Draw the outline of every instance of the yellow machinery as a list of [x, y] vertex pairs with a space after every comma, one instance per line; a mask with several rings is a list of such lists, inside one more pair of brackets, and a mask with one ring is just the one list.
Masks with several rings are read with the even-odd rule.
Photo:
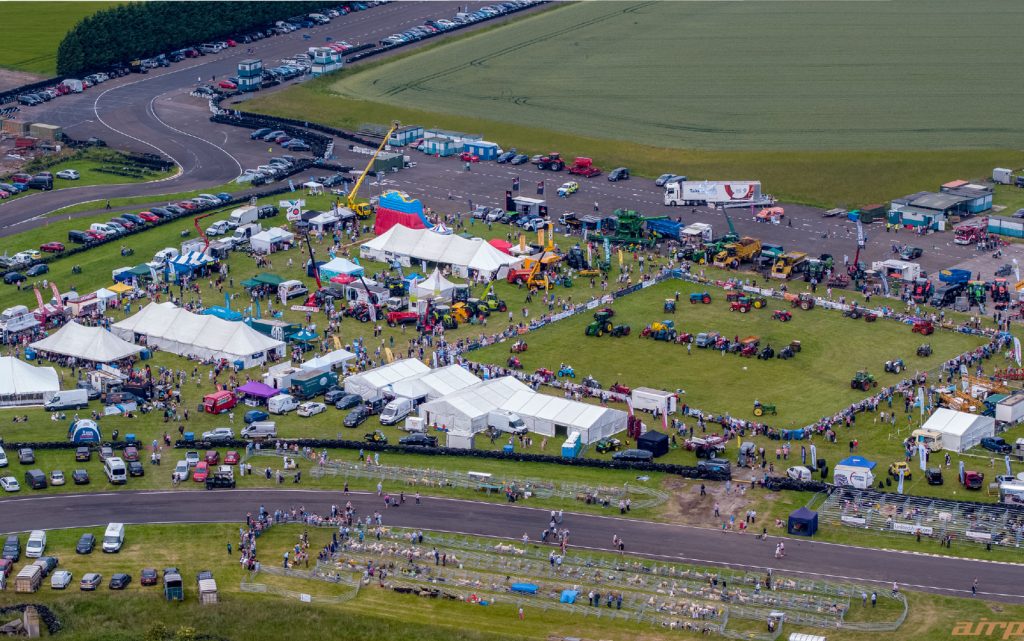
[[774, 264], [771, 271], [771, 278], [788, 279], [797, 274], [801, 273], [806, 268], [807, 260], [807, 254], [803, 252], [787, 252], [778, 258]]
[[392, 134], [400, 127], [399, 121], [394, 121], [391, 127], [384, 136], [381, 143], [371, 157], [364, 170], [350, 191], [347, 196], [347, 207], [351, 210], [361, 219], [367, 219], [372, 215], [373, 211], [369, 202], [357, 202], [357, 194], [360, 188], [371, 169], [375, 160], [383, 149], [388, 143]]
[[719, 267], [729, 267], [735, 269], [739, 267], [740, 263], [753, 261], [761, 252], [761, 241], [757, 239], [749, 237], [744, 237], [735, 242], [727, 244], [713, 259], [714, 266]]

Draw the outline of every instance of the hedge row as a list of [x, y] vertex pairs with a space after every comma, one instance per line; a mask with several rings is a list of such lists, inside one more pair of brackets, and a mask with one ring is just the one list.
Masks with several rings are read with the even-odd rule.
[[325, 6], [324, 2], [308, 1], [291, 2], [267, 1], [242, 4], [202, 1], [184, 3], [154, 2], [123, 4], [103, 10], [84, 18], [69, 31], [58, 47], [57, 66], [59, 74], [69, 76], [107, 67], [126, 60], [144, 58], [194, 45], [199, 42], [223, 39], [235, 34], [256, 29], [297, 14], [316, 12]]

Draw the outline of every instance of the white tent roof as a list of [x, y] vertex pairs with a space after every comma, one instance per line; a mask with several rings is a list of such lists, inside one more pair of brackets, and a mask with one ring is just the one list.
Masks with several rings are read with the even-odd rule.
[[112, 331], [123, 337], [138, 334], [169, 343], [164, 347], [182, 355], [215, 355], [221, 357], [243, 357], [284, 347], [284, 342], [262, 334], [243, 323], [224, 320], [211, 315], [194, 314], [169, 302], [149, 304], [133, 316], [113, 325]]
[[356, 358], [356, 355], [344, 349], [339, 349], [319, 357], [314, 358], [301, 364], [299, 368], [308, 371], [323, 368], [332, 367], [339, 363], [343, 363], [349, 360]]
[[[436, 403], [445, 404], [457, 411], [471, 418], [476, 417], [503, 406], [508, 400], [518, 393], [530, 391], [528, 387], [514, 378], [506, 376], [481, 382], [480, 384], [469, 387], [446, 396], [436, 401]], [[424, 404], [424, 408], [430, 408], [430, 403]]]
[[7, 396], [57, 392], [60, 388], [58, 375], [53, 367], [36, 367], [13, 357], [0, 357], [0, 396]]
[[955, 436], [962, 436], [978, 424], [991, 422], [995, 419], [970, 413], [957, 411], [947, 408], [938, 408], [922, 427]]
[[422, 362], [415, 359], [402, 359], [375, 369], [351, 376], [346, 379], [346, 386], [350, 383], [359, 385], [377, 390], [380, 390], [401, 380], [430, 372], [430, 368]]
[[502, 408], [521, 415], [530, 416], [572, 427], [583, 429], [587, 429], [597, 424], [606, 413], [618, 411], [599, 406], [569, 400], [561, 397], [550, 396], [527, 390], [519, 392], [502, 405]]
[[116, 293], [105, 288], [100, 288], [94, 292], [99, 299], [104, 300], [117, 297]]
[[79, 358], [85, 360], [105, 363], [118, 360], [140, 352], [143, 348], [121, 339], [105, 329], [94, 327], [86, 327], [72, 321], [66, 324], [53, 334], [30, 345], [34, 349]]
[[320, 266], [321, 273], [330, 272], [334, 274], [348, 274], [353, 275], [363, 273], [364, 269], [360, 266], [345, 258], [341, 257], [337, 257]]
[[251, 237], [250, 242], [254, 240], [261, 241], [269, 243], [289, 241], [294, 240], [294, 234], [288, 231], [278, 227], [272, 227], [258, 233]]
[[390, 389], [398, 396], [415, 399], [426, 397], [430, 399], [439, 398], [481, 383], [480, 379], [459, 365], [451, 365], [432, 370], [425, 374], [395, 382]]
[[444, 264], [455, 265], [486, 272], [493, 272], [503, 266], [518, 264], [521, 260], [504, 253], [480, 239], [472, 240], [456, 235], [442, 235], [426, 229], [413, 229], [400, 225], [395, 225], [383, 234], [361, 245], [361, 254], [368, 257], [389, 255], [396, 256], [408, 256], [415, 259]]
[[436, 293], [445, 296], [455, 288], [455, 284], [445, 278], [436, 267], [433, 272], [426, 278], [415, 283], [411, 289], [411, 293], [418, 297], [431, 296]]
[[332, 212], [328, 211], [329, 212], [324, 212], [314, 217], [307, 222], [313, 225], [326, 225], [336, 223], [340, 218]]

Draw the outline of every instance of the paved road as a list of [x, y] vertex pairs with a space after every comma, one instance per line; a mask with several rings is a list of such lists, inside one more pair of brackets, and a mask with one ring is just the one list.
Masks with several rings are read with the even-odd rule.
[[[593, 515], [566, 514], [563, 526], [570, 530], [572, 547], [609, 551], [613, 535], [618, 534], [626, 542], [627, 552], [657, 559], [762, 571], [769, 567], [786, 573], [836, 581], [871, 582], [887, 590], [896, 579], [903, 588], [960, 596], [968, 595], [973, 577], [979, 577], [980, 595], [987, 599], [1024, 604], [1024, 593], [1021, 589], [1022, 566], [877, 550], [786, 538], [787, 557], [781, 561], [774, 558], [775, 540], [757, 541], [753, 536], [723, 533], [717, 530]], [[327, 513], [330, 505], [348, 500], [341, 493], [315, 490], [237, 490], [200, 493], [179, 491], [98, 493], [9, 499], [0, 501], [0, 528], [10, 532], [38, 529], [102, 526], [111, 521], [131, 523], [241, 522], [262, 503], [270, 510], [301, 506], [312, 512]], [[534, 539], [549, 521], [549, 512], [528, 507], [452, 499], [426, 498], [419, 507], [410, 502], [385, 512], [385, 523], [392, 525], [516, 539], [526, 532]], [[367, 513], [379, 509], [379, 499], [369, 493], [352, 493], [351, 497], [358, 513]]]

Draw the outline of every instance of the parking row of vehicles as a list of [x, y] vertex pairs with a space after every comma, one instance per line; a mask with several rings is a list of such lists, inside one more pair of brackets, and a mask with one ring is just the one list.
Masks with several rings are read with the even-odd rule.
[[422, 25], [382, 38], [378, 43], [383, 47], [391, 47], [418, 41], [432, 36], [468, 25], [502, 16], [538, 3], [534, 0], [511, 0], [511, 1], [499, 3], [482, 7], [472, 12], [459, 12], [450, 19], [428, 20]]

